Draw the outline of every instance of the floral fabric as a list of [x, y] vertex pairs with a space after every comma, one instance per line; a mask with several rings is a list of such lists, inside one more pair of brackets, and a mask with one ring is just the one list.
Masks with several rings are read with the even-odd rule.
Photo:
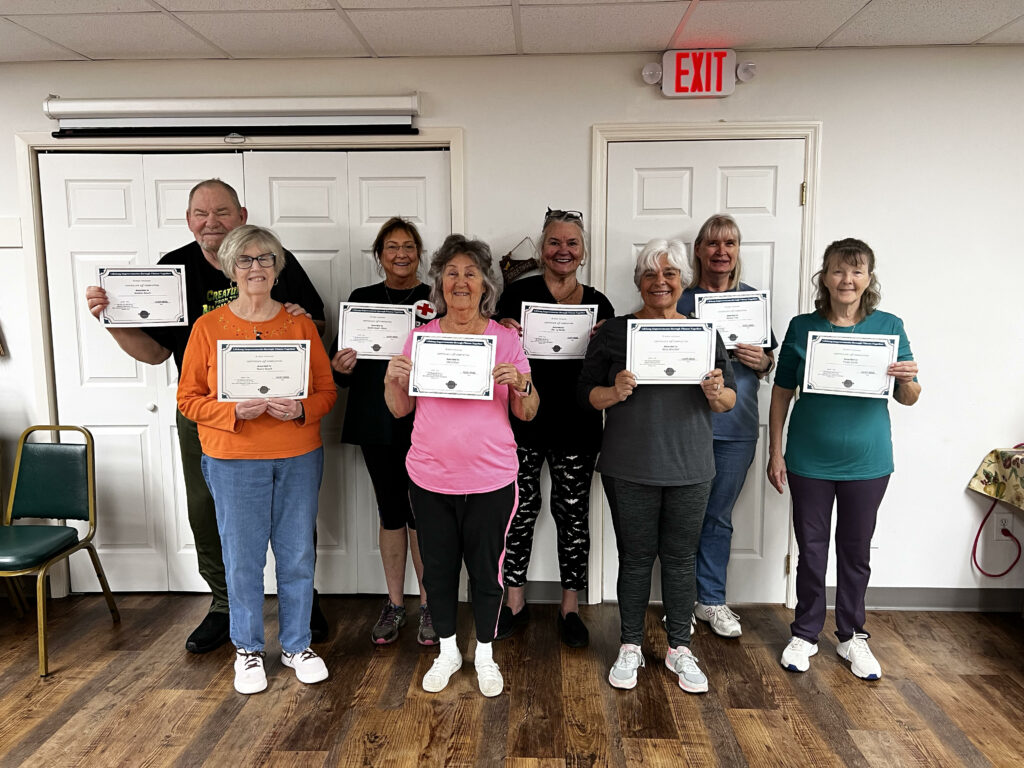
[[1024, 444], [1011, 449], [994, 449], [985, 456], [976, 472], [968, 484], [969, 488], [993, 498], [1001, 500], [1024, 511]]

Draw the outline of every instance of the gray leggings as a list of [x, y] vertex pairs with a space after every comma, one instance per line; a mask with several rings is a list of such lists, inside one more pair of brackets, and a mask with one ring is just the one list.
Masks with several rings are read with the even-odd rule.
[[663, 601], [666, 616], [669, 645], [673, 648], [690, 645], [690, 622], [696, 593], [695, 562], [704, 513], [712, 481], [684, 486], [651, 486], [602, 475], [602, 480], [609, 502], [616, 538], [619, 562], [617, 586], [621, 628], [620, 643], [642, 645], [644, 633], [644, 619], [650, 596], [651, 578], [655, 557], [660, 557]]

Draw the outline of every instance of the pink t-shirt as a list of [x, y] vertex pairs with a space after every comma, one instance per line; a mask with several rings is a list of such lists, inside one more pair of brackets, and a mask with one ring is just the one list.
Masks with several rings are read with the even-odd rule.
[[[407, 455], [406, 465], [411, 480], [421, 487], [434, 492], [448, 494], [484, 493], [504, 487], [517, 480], [518, 467], [515, 439], [509, 421], [508, 400], [510, 396], [508, 385], [495, 386], [493, 400], [467, 400], [426, 397], [417, 397], [411, 447]], [[497, 337], [496, 363], [511, 363], [522, 373], [530, 373], [530, 368], [517, 332], [490, 319], [484, 333]], [[413, 331], [421, 333], [441, 333], [439, 320], [435, 319]], [[409, 356], [412, 346], [412, 333], [404, 344], [403, 354]]]

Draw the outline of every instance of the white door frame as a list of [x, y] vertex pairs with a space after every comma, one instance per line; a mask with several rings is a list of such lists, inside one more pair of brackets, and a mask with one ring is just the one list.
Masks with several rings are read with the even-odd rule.
[[[456, 127], [421, 128], [415, 135], [344, 136], [245, 137], [238, 143], [227, 143], [223, 137], [180, 137], [56, 138], [46, 132], [24, 132], [15, 134], [16, 176], [24, 252], [35, 256], [24, 261], [25, 277], [37, 286], [27, 297], [31, 358], [30, 404], [28, 422], [34, 424], [54, 424], [57, 420], [56, 397], [49, 301], [46, 280], [42, 209], [37, 155], [46, 152], [109, 152], [113, 151], [156, 152], [234, 152], [250, 150], [321, 150], [447, 148], [451, 154], [450, 184], [452, 232], [466, 231], [464, 144], [463, 129]], [[65, 597], [69, 591], [69, 575], [65, 566], [53, 568], [51, 576], [51, 594], [55, 597]]]
[[[607, 223], [605, 217], [607, 202], [608, 144], [614, 142], [666, 141], [746, 139], [802, 139], [805, 143], [804, 174], [806, 192], [801, 229], [799, 307], [801, 312], [809, 312], [813, 306], [810, 284], [814, 263], [814, 233], [816, 218], [815, 203], [819, 184], [822, 123], [818, 121], [794, 122], [750, 122], [719, 124], [688, 124], [666, 123], [644, 124], [621, 123], [597, 124], [592, 127], [592, 193], [590, 217], [590, 282], [599, 290], [605, 290], [607, 257], [606, 250]], [[592, 546], [588, 582], [588, 603], [600, 603], [603, 599], [603, 546]], [[590, 517], [592, 541], [603, 542], [605, 497], [599, 484], [592, 489]], [[788, 558], [789, 566], [786, 583], [786, 607], [796, 607], [795, 570], [797, 547], [790, 513]]]

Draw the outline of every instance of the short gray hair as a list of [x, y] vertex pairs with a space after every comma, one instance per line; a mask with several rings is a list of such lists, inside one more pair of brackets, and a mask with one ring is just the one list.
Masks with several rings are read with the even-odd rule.
[[490, 247], [483, 241], [476, 239], [469, 239], [461, 234], [450, 234], [433, 255], [429, 268], [428, 277], [432, 282], [431, 301], [435, 304], [439, 315], [447, 313], [447, 307], [443, 294], [443, 272], [446, 265], [456, 256], [464, 255], [472, 259], [481, 272], [484, 285], [484, 289], [480, 302], [479, 311], [482, 316], [489, 318], [495, 313], [500, 290], [492, 271], [493, 259]]
[[690, 280], [690, 268], [687, 261], [685, 245], [680, 240], [652, 239], [646, 243], [637, 256], [634, 274], [634, 284], [639, 289], [644, 273], [658, 269], [660, 257], [665, 254], [668, 258], [668, 263], [680, 271], [681, 280], [684, 285]]
[[279, 275], [285, 266], [284, 248], [279, 239], [272, 230], [258, 226], [245, 224], [235, 228], [225, 236], [218, 251], [218, 259], [223, 273], [231, 280], [235, 280], [235, 271], [238, 256], [242, 255], [243, 251], [251, 245], [256, 244], [267, 253], [275, 254], [274, 272], [275, 276]]

